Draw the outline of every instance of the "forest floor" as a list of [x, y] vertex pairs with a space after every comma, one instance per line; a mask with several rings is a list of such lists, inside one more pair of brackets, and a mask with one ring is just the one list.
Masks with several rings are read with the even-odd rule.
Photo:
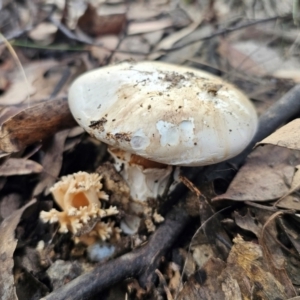
[[[38, 0], [11, 1], [0, 1], [0, 247], [0, 300], [63, 299], [140, 299], [184, 300], [200, 299], [300, 299], [300, 188], [300, 120], [300, 6], [299, 1], [247, 0], [131, 0]], [[104, 144], [91, 137], [74, 121], [68, 106], [68, 89], [76, 77], [87, 71], [126, 60], [131, 62], [158, 61], [187, 66], [214, 74], [235, 85], [247, 95], [255, 107], [259, 118], [258, 130], [247, 149], [237, 157], [213, 166], [182, 168], [180, 181], [175, 190], [155, 199], [149, 199], [148, 216], [130, 236], [121, 224], [128, 216], [130, 187], [113, 168], [113, 161]], [[106, 202], [101, 200], [102, 210], [108, 214], [110, 204], [116, 206], [118, 214], [96, 221], [79, 234], [68, 227], [65, 234], [56, 222], [43, 222], [40, 217], [45, 212], [64, 209], [64, 204], [54, 201], [53, 185], [57, 182], [73, 181], [81, 170], [87, 176], [94, 173], [100, 174], [101, 183], [97, 184], [109, 198]]]

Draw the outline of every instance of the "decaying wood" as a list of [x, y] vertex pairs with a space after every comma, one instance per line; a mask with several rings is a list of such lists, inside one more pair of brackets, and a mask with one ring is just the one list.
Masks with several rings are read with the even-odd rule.
[[0, 130], [0, 149], [4, 152], [16, 152], [22, 150], [27, 146], [36, 142], [46, 139], [63, 129], [70, 128], [76, 125], [76, 123], [71, 114], [68, 106], [67, 99], [56, 99], [52, 100], [49, 100], [25, 109], [10, 118], [3, 123]]

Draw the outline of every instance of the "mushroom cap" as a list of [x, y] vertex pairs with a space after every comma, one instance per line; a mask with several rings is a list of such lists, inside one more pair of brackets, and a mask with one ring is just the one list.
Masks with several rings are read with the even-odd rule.
[[75, 80], [69, 91], [69, 105], [74, 118], [86, 131], [97, 139], [115, 147], [164, 164], [191, 166], [197, 166], [213, 164], [230, 158], [240, 153], [248, 144], [254, 135], [258, 124], [256, 112], [253, 106], [246, 96], [237, 88], [218, 77], [203, 71], [187, 67], [158, 62], [125, 62], [115, 65], [108, 66], [85, 73]]

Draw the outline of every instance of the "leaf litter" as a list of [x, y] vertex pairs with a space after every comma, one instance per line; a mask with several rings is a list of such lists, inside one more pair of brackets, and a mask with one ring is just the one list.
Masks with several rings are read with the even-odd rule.
[[13, 254], [17, 245], [17, 241], [15, 238], [15, 230], [17, 226], [24, 211], [30, 206], [36, 202], [34, 199], [21, 208], [15, 211], [9, 216], [3, 220], [0, 226], [0, 235], [1, 241], [5, 241], [5, 243], [2, 242], [0, 246], [1, 257], [0, 288], [0, 295], [1, 299], [6, 300], [18, 299], [16, 294], [16, 290], [14, 286], [13, 266], [14, 264], [13, 258]]
[[[252, 0], [235, 3], [231, 1], [131, 1], [82, 1], [46, 0], [37, 5], [33, 3], [27, 7], [21, 1], [4, 1], [0, 10], [0, 30], [13, 46], [27, 78], [25, 79], [7, 47], [0, 45], [0, 191], [0, 235], [9, 228], [8, 236], [0, 241], [14, 240], [11, 244], [0, 242], [0, 247], [8, 256], [4, 260], [0, 291], [7, 291], [6, 299], [34, 299], [53, 294], [59, 286], [64, 289], [66, 283], [81, 274], [87, 274], [96, 267], [85, 254], [92, 249], [80, 244], [74, 244], [72, 236], [58, 233], [55, 224], [41, 224], [33, 213], [36, 222], [18, 224], [27, 202], [35, 195], [42, 211], [57, 208], [48, 190], [60, 177], [80, 171], [103, 172], [103, 186], [115, 205], [119, 205], [119, 216], [113, 222], [119, 224], [123, 218], [129, 220], [126, 210], [129, 202], [129, 188], [112, 166], [104, 145], [94, 141], [75, 125], [67, 105], [67, 91], [71, 82], [84, 71], [123, 60], [159, 60], [201, 68], [230, 80], [252, 98], [259, 114], [264, 112], [299, 81], [298, 30], [294, 24], [296, 14], [290, 2], [256, 1]], [[186, 201], [187, 210], [194, 218], [159, 263], [146, 282], [141, 274], [133, 274], [134, 280], [124, 282], [100, 295], [101, 299], [147, 299], [152, 297], [159, 299], [287, 299], [298, 295], [300, 259], [299, 248], [300, 175], [299, 170], [299, 119], [293, 119], [258, 144], [231, 182], [216, 188], [216, 182], [207, 182], [191, 178], [197, 184]], [[117, 256], [134, 250], [148, 243], [149, 235], [141, 225], [137, 234], [129, 238], [121, 233], [120, 242], [115, 244]], [[65, 270], [76, 270], [68, 277]], [[15, 238], [20, 237], [17, 245]]]

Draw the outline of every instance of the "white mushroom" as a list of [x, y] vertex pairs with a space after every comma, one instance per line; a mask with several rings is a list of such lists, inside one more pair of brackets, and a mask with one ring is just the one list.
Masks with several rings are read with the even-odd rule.
[[[182, 166], [200, 166], [212, 164], [228, 159], [240, 153], [248, 144], [255, 133], [257, 126], [257, 117], [254, 107], [245, 95], [235, 87], [222, 79], [200, 70], [158, 62], [125, 62], [120, 64], [104, 67], [82, 75], [72, 85], [69, 92], [69, 104], [76, 121], [91, 135], [109, 145], [122, 150], [130, 155], [113, 155], [120, 160], [127, 161], [128, 167], [125, 176], [130, 185], [134, 186], [134, 181], [141, 183], [141, 177], [144, 183], [144, 187], [137, 186], [132, 194], [135, 200], [144, 200], [148, 197], [156, 197], [164, 189], [154, 184], [158, 182], [164, 186], [168, 177], [171, 173], [169, 165]], [[159, 176], [155, 176], [147, 169], [158, 169], [154, 167], [142, 165], [140, 171], [129, 169], [129, 166], [140, 165], [140, 163], [132, 162], [132, 155], [139, 156], [147, 160], [157, 162], [166, 166], [160, 168], [166, 170]], [[149, 191], [145, 191], [145, 186], [150, 187]]]

